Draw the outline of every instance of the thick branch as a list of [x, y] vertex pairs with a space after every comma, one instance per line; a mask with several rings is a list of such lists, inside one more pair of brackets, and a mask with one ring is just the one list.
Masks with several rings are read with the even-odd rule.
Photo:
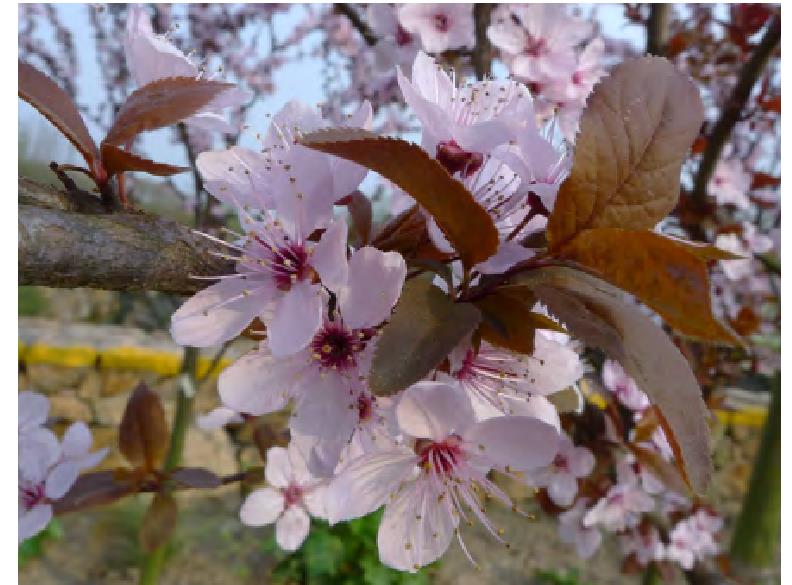
[[647, 39], [646, 50], [647, 54], [661, 56], [665, 55], [665, 48], [668, 38], [668, 26], [672, 5], [659, 3], [652, 3], [649, 9], [650, 10], [646, 25], [647, 33]]
[[707, 187], [721, 153], [749, 98], [754, 85], [761, 75], [770, 57], [778, 45], [780, 39], [781, 23], [780, 15], [776, 15], [772, 19], [760, 43], [756, 48], [750, 58], [741, 69], [737, 84], [728, 100], [724, 106], [720, 117], [707, 138], [707, 146], [696, 174], [692, 197], [695, 202], [702, 203], [706, 197]]
[[[114, 290], [151, 290], [177, 294], [190, 294], [206, 286], [206, 281], [193, 279], [189, 276], [214, 276], [233, 272], [233, 262], [214, 257], [210, 252], [219, 250], [217, 246], [179, 223], [141, 213], [89, 214], [65, 210], [57, 201], [66, 200], [63, 193], [20, 178], [20, 201], [18, 219], [18, 256], [19, 284], [69, 288], [86, 287]], [[46, 201], [53, 203], [46, 207], [40, 206]]]
[[474, 15], [476, 42], [471, 58], [476, 76], [479, 80], [483, 79], [490, 74], [493, 50], [487, 34], [487, 29], [490, 23], [491, 16], [492, 12], [496, 6], [495, 4], [484, 4], [478, 3], [474, 5]]

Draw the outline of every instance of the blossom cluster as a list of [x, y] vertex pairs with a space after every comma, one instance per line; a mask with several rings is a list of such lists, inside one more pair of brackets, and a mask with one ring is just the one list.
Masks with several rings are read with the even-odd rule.
[[[616, 478], [580, 497], [570, 509], [559, 513], [559, 535], [562, 540], [573, 545], [581, 558], [590, 558], [602, 543], [603, 532], [618, 535], [626, 564], [643, 569], [652, 563], [675, 563], [685, 570], [691, 570], [696, 563], [716, 556], [719, 552], [718, 536], [724, 521], [712, 510], [692, 502], [685, 496], [662, 482], [643, 456], [640, 461], [633, 452], [617, 453]], [[637, 428], [642, 418], [649, 416], [651, 406], [647, 396], [616, 362], [606, 359], [602, 369], [602, 382], [618, 405], [628, 413], [633, 425], [630, 440], [639, 448], [653, 454], [669, 464], [673, 461], [673, 452], [661, 427], [657, 425], [648, 437], [638, 437]], [[621, 442], [614, 428], [609, 428], [609, 444], [617, 445]], [[548, 490], [548, 495], [557, 504], [561, 503]], [[657, 518], [667, 519], [671, 523], [659, 524]]]
[[97, 466], [108, 452], [106, 448], [91, 452], [92, 436], [84, 422], [71, 423], [60, 440], [46, 425], [49, 411], [49, 400], [43, 395], [29, 391], [22, 391], [18, 397], [18, 508], [19, 512], [18, 535], [19, 543], [46, 529], [53, 515], [53, 503], [65, 496], [73, 485], [82, 471]]
[[[346, 220], [334, 212], [334, 205], [360, 185], [366, 169], [305, 147], [297, 140], [304, 134], [330, 126], [313, 108], [291, 101], [272, 118], [258, 151], [238, 147], [201, 154], [196, 161], [208, 192], [236, 210], [242, 230], [227, 241], [208, 236], [227, 248], [223, 255], [235, 261], [237, 270], [192, 297], [173, 315], [171, 331], [177, 343], [199, 347], [217, 345], [247, 330], [264, 336], [256, 349], [225, 369], [218, 382], [222, 407], [203, 419], [203, 424], [219, 424], [290, 408], [290, 446], [270, 452], [266, 470], [270, 487], [252, 493], [242, 507], [241, 520], [252, 525], [276, 522], [278, 543], [292, 551], [307, 536], [309, 514], [335, 523], [364, 515], [386, 505], [379, 536], [380, 559], [387, 565], [411, 572], [437, 559], [447, 549], [460, 523], [473, 513], [498, 541], [503, 539], [482, 509], [484, 496], [513, 507], [510, 498], [488, 476], [494, 470], [532, 484], [550, 486], [561, 503], [573, 500], [579, 479], [594, 465], [589, 453], [579, 454], [560, 430], [559, 415], [547, 396], [574, 385], [585, 372], [580, 357], [565, 335], [538, 330], [530, 357], [467, 338], [425, 379], [392, 396], [374, 396], [367, 382], [381, 329], [398, 300], [407, 275], [406, 260], [397, 252], [383, 252], [371, 246], [350, 248]], [[428, 55], [418, 52], [409, 77], [398, 71], [399, 88], [423, 126], [421, 147], [467, 187], [496, 223], [501, 241], [496, 254], [470, 271], [473, 279], [504, 270], [536, 253], [520, 243], [530, 234], [542, 230], [569, 160], [539, 126], [527, 88], [516, 82], [490, 80], [460, 85]], [[366, 102], [345, 121], [349, 128], [370, 128], [372, 111]], [[452, 249], [430, 214], [424, 212], [432, 240], [440, 251]], [[463, 271], [459, 268], [452, 283], [436, 282], [454, 295]]]

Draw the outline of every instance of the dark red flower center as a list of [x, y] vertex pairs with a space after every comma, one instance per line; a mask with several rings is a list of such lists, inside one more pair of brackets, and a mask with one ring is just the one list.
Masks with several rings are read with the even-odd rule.
[[560, 470], [568, 470], [569, 462], [566, 456], [559, 453], [556, 456], [553, 462], [554, 467]]
[[357, 366], [355, 354], [364, 348], [364, 343], [360, 334], [356, 331], [351, 330], [336, 321], [326, 323], [314, 337], [311, 343], [312, 355], [320, 364], [324, 368], [330, 368], [340, 370], [346, 370]]
[[22, 504], [26, 510], [30, 510], [38, 504], [44, 502], [46, 499], [44, 482], [41, 483], [19, 487], [19, 497]]
[[434, 25], [437, 31], [444, 33], [448, 31], [449, 27], [449, 20], [447, 15], [443, 14], [436, 14], [434, 17]]
[[282, 490], [282, 494], [284, 498], [285, 503], [287, 507], [301, 503], [302, 499], [303, 491], [301, 486], [292, 483]]
[[472, 175], [480, 169], [484, 161], [484, 157], [482, 153], [469, 152], [461, 148], [454, 139], [438, 143], [436, 153], [436, 160], [442, 164], [448, 171], [452, 175], [458, 172], [463, 174], [464, 178]]
[[545, 39], [541, 38], [537, 39], [528, 35], [522, 52], [526, 55], [534, 57], [538, 57], [545, 51], [547, 44]]
[[437, 442], [427, 439], [420, 439], [416, 442], [415, 449], [416, 454], [420, 456], [419, 465], [427, 471], [433, 470], [444, 475], [450, 475], [454, 468], [463, 459], [464, 455], [461, 442], [461, 438], [457, 435], [451, 435], [441, 442]]
[[577, 71], [573, 73], [572, 78], [572, 83], [576, 85], [578, 85], [582, 84], [582, 73], [578, 71]]
[[271, 268], [276, 285], [281, 290], [288, 291], [294, 282], [310, 278], [313, 273], [313, 269], [308, 262], [308, 254], [306, 250], [301, 244], [291, 243], [275, 249], [272, 252]]
[[404, 46], [410, 44], [412, 41], [412, 35], [405, 30], [401, 25], [398, 25], [397, 30], [395, 36], [395, 40], [398, 46]]

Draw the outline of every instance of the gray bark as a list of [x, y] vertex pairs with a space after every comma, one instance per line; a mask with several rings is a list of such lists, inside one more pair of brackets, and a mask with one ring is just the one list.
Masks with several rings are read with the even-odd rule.
[[192, 232], [190, 228], [169, 220], [139, 212], [103, 213], [101, 205], [95, 205], [91, 198], [98, 202], [98, 198], [86, 192], [64, 192], [20, 177], [19, 183], [18, 236], [18, 272], [20, 285], [39, 285], [64, 288], [86, 287], [120, 291], [149, 290], [175, 294], [191, 294], [207, 286], [211, 281], [193, 279], [189, 276], [214, 276], [231, 273], [234, 269], [232, 262], [212, 256], [211, 251], [223, 251], [220, 246]]

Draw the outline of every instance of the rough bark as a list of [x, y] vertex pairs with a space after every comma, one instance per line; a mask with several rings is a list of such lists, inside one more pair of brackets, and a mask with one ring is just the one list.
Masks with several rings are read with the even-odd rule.
[[[101, 213], [101, 205], [93, 209], [88, 193], [68, 193], [21, 178], [19, 182], [18, 236], [18, 273], [20, 285], [38, 285], [66, 288], [86, 287], [120, 291], [151, 290], [175, 294], [191, 294], [212, 282], [194, 279], [190, 276], [214, 276], [233, 272], [233, 262], [212, 256], [211, 251], [220, 251], [220, 247], [201, 236], [193, 233], [190, 228], [172, 221], [139, 212]], [[86, 209], [83, 214], [75, 209]]]

